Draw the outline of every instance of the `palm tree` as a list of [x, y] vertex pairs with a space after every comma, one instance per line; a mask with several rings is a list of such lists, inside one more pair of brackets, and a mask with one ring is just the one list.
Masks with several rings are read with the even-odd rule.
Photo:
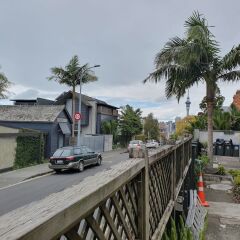
[[89, 70], [89, 68], [88, 64], [83, 65], [81, 66], [77, 55], [75, 55], [65, 67], [66, 68], [59, 67], [55, 67], [51, 68], [51, 70], [52, 76], [47, 79], [52, 80], [54, 80], [60, 83], [60, 84], [64, 84], [72, 88], [72, 122], [73, 120], [72, 129], [72, 137], [74, 137], [75, 121], [74, 115], [75, 113], [75, 108], [76, 90], [76, 86], [80, 84], [80, 76], [82, 73], [82, 83], [87, 83], [98, 80], [96, 76], [95, 76], [93, 71]]
[[10, 85], [11, 84], [8, 80], [4, 73], [0, 73], [0, 99], [2, 98], [6, 98], [5, 92], [6, 94], [7, 90], [7, 89]]
[[208, 156], [211, 161], [213, 158], [213, 123], [212, 119], [213, 115], [213, 109], [216, 89], [218, 81], [235, 81], [240, 79], [240, 72], [238, 68], [240, 64], [240, 45], [232, 48], [232, 50], [223, 57], [220, 56], [220, 50], [218, 42], [215, 40], [215, 36], [210, 31], [210, 27], [204, 17], [197, 12], [194, 12], [192, 16], [188, 18], [184, 25], [186, 29], [184, 38], [175, 37], [169, 40], [161, 51], [156, 55], [155, 62], [156, 70], [149, 75], [143, 82], [150, 81], [159, 82], [162, 78], [166, 80], [166, 87], [165, 89], [166, 97], [176, 96], [178, 100], [185, 95], [186, 91], [195, 84], [202, 83], [206, 83], [206, 97], [207, 105], [208, 127]]

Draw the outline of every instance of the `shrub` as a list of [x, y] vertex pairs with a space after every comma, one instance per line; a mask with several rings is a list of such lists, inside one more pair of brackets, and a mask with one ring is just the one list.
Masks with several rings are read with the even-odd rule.
[[234, 183], [236, 186], [240, 186], [240, 175], [236, 176], [234, 178]]
[[201, 155], [199, 158], [199, 159], [201, 162], [202, 169], [203, 167], [204, 169], [209, 162], [209, 159], [207, 155]]
[[240, 170], [231, 170], [233, 169], [229, 170], [229, 173], [234, 177], [238, 176], [239, 175], [240, 177]]
[[233, 176], [234, 180], [233, 196], [234, 200], [238, 203], [240, 203], [240, 170], [230, 170], [229, 173]]
[[226, 171], [223, 165], [219, 165], [217, 174], [220, 175], [226, 175]]

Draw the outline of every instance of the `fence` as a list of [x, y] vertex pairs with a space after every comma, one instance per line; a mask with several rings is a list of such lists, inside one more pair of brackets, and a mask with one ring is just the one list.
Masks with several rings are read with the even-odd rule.
[[100, 152], [111, 151], [112, 149], [113, 140], [113, 136], [111, 135], [82, 135], [81, 138], [81, 145], [84, 145], [90, 148], [94, 151], [96, 152]]
[[140, 239], [144, 240], [149, 239], [155, 240], [161, 238], [173, 209], [177, 198], [191, 164], [191, 139], [189, 138], [177, 145], [168, 147], [150, 156], [145, 155], [145, 159], [131, 159], [121, 162], [109, 169], [87, 178], [79, 184], [58, 193], [53, 194], [40, 201], [18, 209], [5, 215], [0, 218], [0, 239], [22, 239], [26, 240], [35, 239], [37, 240], [58, 239], [80, 240], [85, 239], [98, 239], [103, 240], [108, 239], [112, 240], [129, 239], [127, 240]]

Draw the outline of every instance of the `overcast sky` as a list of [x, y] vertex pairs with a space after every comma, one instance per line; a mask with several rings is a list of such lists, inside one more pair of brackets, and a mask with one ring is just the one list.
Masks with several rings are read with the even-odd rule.
[[[0, 61], [1, 69], [14, 84], [10, 89], [11, 93], [10, 98], [30, 98], [43, 97], [53, 99], [62, 92], [69, 89], [65, 86], [61, 86], [55, 82], [50, 82], [46, 79], [50, 74], [50, 68], [54, 66], [65, 66], [73, 55], [77, 54], [82, 64], [87, 63], [91, 65], [100, 64], [101, 68], [96, 69], [95, 73], [99, 78], [98, 82], [83, 86], [83, 92], [90, 96], [105, 100], [110, 104], [118, 106], [128, 104], [142, 109], [144, 115], [153, 112], [158, 119], [164, 120], [173, 119], [177, 116], [183, 117], [186, 113], [184, 104], [186, 96], [179, 103], [174, 99], [166, 100], [164, 93], [164, 81], [158, 84], [142, 84], [142, 80], [153, 70], [153, 63], [155, 55], [164, 45], [168, 39], [177, 35], [182, 37], [184, 33], [184, 21], [196, 10], [205, 15], [210, 25], [216, 26], [212, 30], [220, 44], [223, 55], [234, 46], [240, 43], [240, 33], [239, 29], [240, 17], [240, 0], [223, 1], [215, 0], [171, 0], [165, 1], [159, 0], [43, 0], [0, 0]], [[198, 106], [205, 93], [205, 87], [200, 85], [190, 89], [191, 108], [190, 113], [195, 114], [199, 111]], [[221, 84], [221, 90], [226, 99], [224, 105], [229, 105], [236, 90], [240, 88], [240, 83]]]

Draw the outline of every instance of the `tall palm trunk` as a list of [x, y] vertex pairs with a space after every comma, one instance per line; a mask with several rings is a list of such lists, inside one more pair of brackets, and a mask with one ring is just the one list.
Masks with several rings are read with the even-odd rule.
[[213, 86], [207, 83], [207, 110], [208, 128], [208, 157], [211, 163], [213, 162], [213, 113], [214, 101], [215, 91]]
[[74, 117], [75, 113], [75, 101], [76, 95], [75, 90], [75, 86], [73, 86], [72, 99], [72, 136], [74, 139], [75, 133], [74, 134], [75, 126], [75, 115]]

